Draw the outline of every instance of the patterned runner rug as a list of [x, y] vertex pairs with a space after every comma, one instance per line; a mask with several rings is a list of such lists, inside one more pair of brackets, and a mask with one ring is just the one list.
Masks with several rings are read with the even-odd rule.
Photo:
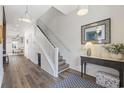
[[65, 79], [62, 81], [55, 83], [50, 86], [50, 88], [103, 88], [101, 86], [89, 81], [85, 80], [80, 77], [76, 75], [71, 75], [69, 76]]

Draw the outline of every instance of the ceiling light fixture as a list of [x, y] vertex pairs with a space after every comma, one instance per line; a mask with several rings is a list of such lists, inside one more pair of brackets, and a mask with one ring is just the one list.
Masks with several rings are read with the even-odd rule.
[[88, 12], [88, 5], [81, 5], [83, 6], [78, 6], [77, 9], [77, 15], [79, 16], [83, 16], [87, 14]]
[[23, 18], [20, 18], [17, 20], [22, 21], [27, 23], [31, 23], [32, 22], [30, 16], [29, 15], [28, 6], [26, 6], [25, 15]]

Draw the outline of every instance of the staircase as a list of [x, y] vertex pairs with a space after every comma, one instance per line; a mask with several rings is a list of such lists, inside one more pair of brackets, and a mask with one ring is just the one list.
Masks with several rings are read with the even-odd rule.
[[[69, 69], [69, 63], [68, 65], [66, 61], [68, 60], [64, 59], [64, 58], [61, 52], [62, 48], [66, 48], [64, 47], [60, 47], [58, 46], [58, 42], [60, 43], [62, 41], [58, 40], [60, 41], [57, 41], [57, 38], [53, 39], [53, 38], [52, 39], [50, 35], [53, 35], [52, 37], [57, 37], [54, 35], [52, 34], [54, 33], [49, 33], [52, 31], [48, 31], [50, 30], [45, 28], [47, 27], [43, 25], [44, 26], [40, 27], [41, 25], [39, 26], [38, 24], [37, 26], [38, 30], [35, 31], [39, 33], [36, 34], [36, 38], [38, 38], [38, 36], [41, 41], [42, 46], [44, 46], [44, 51], [45, 49], [44, 53], [46, 50], [46, 53], [49, 57], [52, 63], [50, 64], [53, 64], [53, 65], [56, 70], [53, 70], [56, 72], [57, 71], [58, 74], [68, 69]], [[58, 52], [56, 57], [56, 55], [54, 55], [54, 49], [57, 48], [58, 48]], [[57, 57], [57, 60], [54, 64], [54, 58], [56, 59]], [[46, 39], [44, 42], [44, 37]], [[40, 38], [41, 36], [41, 40]], [[46, 42], [47, 41], [49, 42]]]
[[65, 58], [64, 60], [62, 55], [61, 57], [59, 52], [58, 63], [58, 72], [60, 73], [68, 69], [69, 69], [69, 64], [67, 64]]

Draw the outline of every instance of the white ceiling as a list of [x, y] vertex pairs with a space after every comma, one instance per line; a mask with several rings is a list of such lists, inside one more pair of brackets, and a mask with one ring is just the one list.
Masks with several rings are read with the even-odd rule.
[[[23, 23], [17, 20], [21, 17], [24, 17], [25, 13], [26, 7], [25, 5], [8, 5], [6, 6], [5, 7], [6, 18], [7, 26], [7, 36], [10, 37], [14, 37], [19, 34], [22, 35], [25, 33], [23, 31], [27, 26], [29, 24]], [[28, 11], [31, 18], [34, 23], [38, 18], [44, 14], [52, 7], [56, 8], [57, 9], [61, 12], [66, 15], [73, 11], [75, 8], [75, 6], [69, 6], [65, 5], [61, 6], [57, 5], [56, 6], [44, 5], [29, 5], [28, 8], [29, 11]]]
[[[22, 36], [23, 34], [24, 36], [24, 34], [23, 30], [28, 26], [26, 25], [30, 25], [23, 22], [20, 22], [18, 19], [25, 16], [25, 14], [26, 6], [24, 5], [8, 5], [10, 6], [5, 6], [6, 17], [7, 27], [7, 37], [16, 37], [18, 34]], [[51, 7], [49, 6], [28, 6], [29, 14], [30, 15], [33, 22], [34, 22], [43, 14]]]
[[[18, 23], [18, 19], [19, 17], [23, 17], [25, 14], [26, 6], [24, 5], [11, 5], [9, 6], [5, 6], [6, 15], [7, 23], [11, 24], [14, 23]], [[34, 5], [36, 6], [31, 5], [33, 6], [28, 6], [29, 13], [31, 17], [34, 21], [47, 11], [50, 7], [51, 6], [44, 5], [40, 6], [36, 5], [38, 6]]]
[[77, 6], [75, 5], [54, 5], [54, 7], [60, 11], [65, 15], [67, 15], [77, 8]]

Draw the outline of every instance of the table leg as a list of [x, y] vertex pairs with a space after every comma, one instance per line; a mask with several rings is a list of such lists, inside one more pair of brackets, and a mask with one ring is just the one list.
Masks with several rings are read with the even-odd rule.
[[81, 63], [81, 77], [83, 77], [83, 63]]
[[124, 69], [120, 70], [119, 74], [120, 72], [120, 77], [119, 75], [120, 79], [120, 87], [124, 87]]
[[86, 75], [86, 62], [84, 62], [84, 75]]

